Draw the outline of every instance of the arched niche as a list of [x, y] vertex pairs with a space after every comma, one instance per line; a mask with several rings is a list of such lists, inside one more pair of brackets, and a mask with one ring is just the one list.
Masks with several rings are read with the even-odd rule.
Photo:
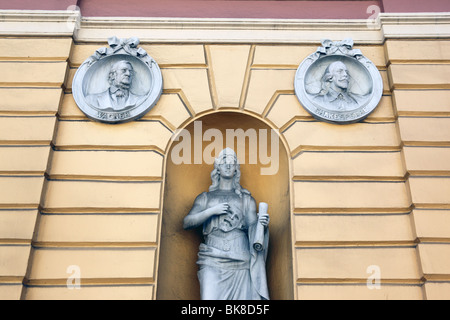
[[[252, 116], [236, 112], [216, 112], [202, 117], [191, 123], [185, 128], [189, 133], [192, 141], [191, 146], [191, 159], [190, 164], [175, 164], [172, 152], [180, 150], [179, 143], [183, 143], [183, 138], [173, 142], [168, 151], [166, 158], [165, 183], [161, 231], [157, 285], [157, 299], [168, 300], [195, 300], [200, 298], [196, 264], [198, 247], [202, 240], [201, 229], [186, 231], [182, 228], [183, 219], [190, 210], [197, 195], [208, 190], [211, 183], [210, 174], [214, 165], [205, 163], [195, 164], [194, 153], [196, 148], [198, 154], [199, 147], [194, 145], [194, 138], [202, 142], [201, 151], [210, 146], [212, 141], [204, 141], [198, 138], [198, 131], [201, 124], [201, 136], [209, 129], [217, 129], [222, 133], [225, 148], [227, 129], [241, 129], [245, 132], [252, 132], [247, 130], [255, 130], [258, 134], [258, 144], [261, 132], [266, 131], [269, 154], [271, 149], [271, 128], [264, 122]], [[269, 228], [270, 232], [270, 244], [267, 265], [267, 272], [271, 299], [294, 299], [292, 270], [293, 266], [289, 185], [289, 163], [288, 154], [277, 134], [278, 169], [275, 174], [261, 174], [261, 168], [268, 168], [274, 164], [265, 165], [261, 163], [259, 155], [257, 163], [251, 165], [250, 158], [251, 147], [248, 138], [245, 144], [246, 161], [241, 164], [241, 185], [251, 192], [257, 203], [262, 202], [268, 202], [271, 220]], [[268, 157], [275, 161], [276, 157]], [[197, 136], [193, 136], [196, 129]], [[237, 150], [237, 139], [235, 145]]]

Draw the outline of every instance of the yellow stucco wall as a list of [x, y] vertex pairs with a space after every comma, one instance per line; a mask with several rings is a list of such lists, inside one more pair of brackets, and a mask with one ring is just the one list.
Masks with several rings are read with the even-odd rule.
[[[139, 121], [117, 125], [101, 124], [88, 120], [76, 106], [71, 91], [72, 80], [78, 66], [97, 49], [108, 44], [75, 42], [72, 37], [4, 37], [0, 38], [0, 254], [0, 299], [120, 298], [157, 299], [157, 289], [167, 293], [167, 276], [159, 277], [164, 223], [177, 224], [177, 219], [165, 219], [167, 202], [180, 200], [175, 193], [169, 194], [165, 177], [171, 174], [168, 154], [173, 145], [170, 139], [176, 129], [188, 127], [196, 120], [232, 114], [243, 124], [246, 116], [262, 127], [279, 130], [282, 151], [287, 155], [283, 165], [287, 194], [272, 206], [288, 212], [278, 220], [284, 231], [277, 262], [286, 268], [281, 289], [272, 280], [271, 291], [279, 298], [314, 299], [450, 299], [450, 129], [450, 44], [449, 40], [388, 39], [382, 44], [355, 44], [379, 69], [384, 81], [384, 95], [379, 107], [362, 123], [341, 126], [315, 121], [301, 106], [294, 93], [294, 75], [298, 65], [318, 47], [309, 43], [287, 44], [141, 43], [142, 47], [159, 63], [164, 79], [164, 91], [158, 104]], [[67, 289], [68, 266], [79, 266], [81, 273], [81, 289]], [[381, 288], [370, 290], [366, 285], [372, 265], [381, 269]], [[193, 177], [180, 175], [170, 178], [189, 189]], [[184, 256], [179, 257], [173, 264], [184, 264]], [[258, 188], [275, 188], [273, 183]], [[194, 194], [199, 186], [188, 192]]]

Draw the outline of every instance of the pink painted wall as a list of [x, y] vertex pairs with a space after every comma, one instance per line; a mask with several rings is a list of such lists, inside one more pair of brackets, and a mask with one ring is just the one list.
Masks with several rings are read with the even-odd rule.
[[284, 18], [288, 19], [329, 18], [366, 18], [370, 16], [367, 12], [367, 8], [371, 5], [379, 5], [379, 0], [369, 1], [261, 1], [248, 0], [244, 1], [208, 0], [129, 0], [125, 2], [122, 0], [81, 0], [80, 5], [83, 16], [129, 16], [134, 17], [138, 16], [153, 17], [191, 17], [214, 18]]
[[385, 12], [398, 13], [406, 12], [410, 13], [419, 12], [450, 12], [450, 0], [382, 0]]
[[380, 6], [381, 12], [391, 12], [395, 13], [404, 12], [450, 12], [450, 0], [366, 0], [362, 1], [352, 0], [317, 0], [313, 1], [259, 0], [131, 0], [0, 0], [0, 9], [58, 10], [66, 10], [69, 6], [78, 5], [83, 16], [161, 17], [212, 18], [258, 18], [291, 19], [365, 19], [372, 15], [372, 11], [367, 12], [369, 6], [374, 5]]

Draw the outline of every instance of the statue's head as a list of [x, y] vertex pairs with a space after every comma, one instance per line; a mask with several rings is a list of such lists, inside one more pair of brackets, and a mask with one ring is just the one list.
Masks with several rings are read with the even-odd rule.
[[119, 88], [129, 89], [131, 86], [134, 73], [133, 67], [129, 61], [124, 60], [120, 60], [112, 65], [111, 69], [110, 69], [108, 81], [109, 81], [110, 85], [113, 85]]
[[219, 175], [223, 178], [233, 178], [239, 169], [239, 164], [236, 153], [230, 148], [226, 148], [220, 152], [219, 156], [215, 159], [214, 163], [214, 167]]
[[332, 88], [337, 91], [347, 91], [349, 84], [349, 75], [348, 70], [346, 66], [343, 62], [339, 61], [335, 61], [328, 66], [322, 78], [322, 90], [328, 92], [329, 89]]
[[221, 151], [217, 157], [214, 162], [214, 168], [211, 174], [212, 185], [210, 186], [209, 191], [214, 191], [219, 189], [219, 185], [220, 179], [233, 179], [233, 186], [236, 193], [241, 196], [243, 192], [249, 194], [249, 192], [241, 187], [240, 183], [240, 179], [241, 175], [240, 166], [236, 153], [230, 148], [226, 148]]

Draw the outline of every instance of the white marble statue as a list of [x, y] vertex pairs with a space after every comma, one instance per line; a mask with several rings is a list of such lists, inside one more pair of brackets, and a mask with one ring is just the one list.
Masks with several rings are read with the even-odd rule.
[[261, 203], [258, 215], [256, 202], [248, 190], [243, 189], [240, 184], [240, 166], [235, 153], [232, 149], [228, 148], [223, 150], [215, 161], [213, 170], [211, 174], [212, 184], [207, 192], [202, 193], [197, 197], [191, 210], [184, 219], [184, 229], [190, 229], [203, 226], [204, 243], [200, 244], [197, 263], [199, 266], [198, 277], [200, 284], [200, 294], [202, 300], [268, 300], [269, 296], [266, 275], [266, 261], [268, 246], [268, 232], [269, 216], [267, 212], [267, 204]]

